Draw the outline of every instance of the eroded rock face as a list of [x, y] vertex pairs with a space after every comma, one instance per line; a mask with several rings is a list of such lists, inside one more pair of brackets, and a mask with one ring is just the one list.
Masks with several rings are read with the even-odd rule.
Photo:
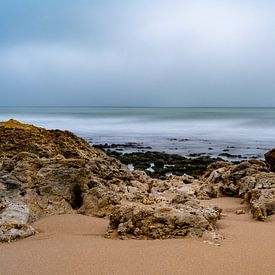
[[197, 196], [203, 198], [212, 197], [229, 196], [242, 197], [243, 201], [249, 203], [251, 207], [251, 212], [254, 219], [265, 221], [266, 217], [275, 213], [275, 173], [271, 172], [265, 162], [254, 160], [250, 161], [246, 161], [239, 164], [235, 164], [224, 162], [220, 162], [210, 165], [208, 169], [201, 179], [201, 184], [197, 192]]
[[142, 205], [126, 205], [118, 207], [114, 210], [110, 217], [110, 229], [115, 230], [121, 238], [154, 239], [163, 239], [184, 236], [197, 236], [202, 237], [205, 233], [214, 232], [216, 222], [220, 217], [221, 209], [205, 208], [201, 207], [198, 202], [193, 199], [188, 199], [181, 203], [175, 203], [176, 199], [171, 201], [170, 205], [164, 204], [158, 204], [150, 206]]
[[[108, 156], [100, 150], [93, 148], [84, 140], [67, 131], [47, 130], [12, 120], [0, 124], [0, 198], [3, 202], [0, 211], [0, 228], [1, 240], [8, 240], [28, 236], [34, 233], [34, 229], [28, 224], [39, 218], [48, 215], [76, 212], [101, 217], [112, 215], [112, 222], [115, 218], [120, 224], [124, 224], [123, 213], [128, 209], [130, 204], [135, 206], [132, 212], [132, 221], [143, 213], [149, 213], [144, 219], [135, 224], [136, 228], [142, 231], [138, 234], [132, 234], [133, 237], [161, 238], [191, 234], [200, 235], [204, 232], [214, 230], [216, 221], [215, 210], [203, 210], [194, 199], [195, 190], [192, 177], [171, 177], [167, 180], [152, 179], [142, 172], [130, 172], [127, 167], [115, 159]], [[151, 225], [158, 228], [153, 235], [146, 233], [145, 226]], [[169, 225], [177, 228], [174, 233], [165, 229]], [[160, 220], [161, 213], [165, 213], [162, 224], [157, 225]], [[178, 220], [182, 219], [182, 223], [173, 224], [173, 217]], [[10, 213], [15, 213], [16, 220], [12, 219]], [[144, 226], [139, 226], [142, 222]]]

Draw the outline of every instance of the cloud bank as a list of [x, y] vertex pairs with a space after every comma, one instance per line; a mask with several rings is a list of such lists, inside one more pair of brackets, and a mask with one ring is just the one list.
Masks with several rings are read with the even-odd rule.
[[275, 4], [271, 1], [219, 1], [215, 0], [203, 1], [155, 1], [65, 1], [3, 0], [0, 4], [0, 77], [1, 105], [56, 105], [127, 106], [271, 106], [274, 101], [275, 76]]

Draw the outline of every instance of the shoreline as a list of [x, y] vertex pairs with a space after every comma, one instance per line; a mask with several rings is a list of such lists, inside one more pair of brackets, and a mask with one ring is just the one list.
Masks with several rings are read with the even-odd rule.
[[141, 137], [133, 137], [133, 141], [122, 140], [118, 143], [113, 143], [109, 138], [105, 138], [107, 142], [103, 143], [97, 138], [90, 138], [84, 135], [83, 137], [86, 139], [88, 143], [95, 147], [103, 150], [108, 154], [114, 153], [115, 154], [126, 154], [154, 152], [172, 155], [178, 155], [186, 158], [207, 157], [215, 159], [222, 159], [226, 161], [242, 161], [250, 159], [255, 159], [264, 160], [264, 153], [270, 149], [266, 147], [254, 144], [250, 146], [249, 145], [245, 146], [231, 142], [220, 144], [220, 140], [216, 145], [214, 140], [194, 140], [187, 138], [164, 138], [163, 142], [158, 139], [154, 145], [154, 137], [150, 137], [153, 140], [147, 139], [143, 141]]
[[[142, 160], [153, 168], [176, 169], [194, 166], [201, 174], [196, 178], [184, 173], [188, 169], [183, 169], [183, 175], [169, 176], [164, 179], [153, 178], [138, 170], [131, 171], [118, 160], [91, 146], [83, 139], [68, 131], [48, 130], [13, 120], [0, 123], [0, 138], [6, 142], [0, 142], [0, 239], [4, 242], [25, 238], [16, 242], [0, 244], [0, 266], [9, 274], [24, 274], [32, 272], [60, 274], [61, 270], [67, 274], [109, 273], [120, 274], [147, 274], [161, 273], [216, 274], [231, 274], [233, 264], [235, 273], [246, 271], [250, 274], [264, 270], [268, 275], [274, 266], [273, 254], [275, 211], [275, 148], [265, 154], [266, 161], [251, 160], [234, 163], [220, 160], [201, 167], [201, 159], [188, 159], [175, 155], [147, 152], [148, 158]], [[247, 268], [247, 256], [252, 260]], [[11, 264], [16, 261], [21, 262], [19, 266]], [[179, 163], [172, 164], [166, 161], [175, 161]], [[152, 157], [156, 158], [152, 167]], [[41, 265], [48, 266], [45, 271]], [[263, 266], [263, 259], [267, 265]]]
[[[274, 110], [238, 108], [233, 111], [229, 108], [183, 108], [173, 109], [165, 108], [160, 110], [156, 108], [94, 108], [90, 107], [68, 108], [29, 108], [7, 108], [0, 111], [1, 120], [6, 120], [12, 117], [21, 121], [49, 129], [59, 129], [68, 130], [84, 138], [89, 142], [96, 145], [103, 144], [114, 144], [137, 143], [137, 147], [151, 147], [155, 151], [181, 155], [186, 157], [192, 154], [199, 154], [203, 153], [212, 157], [217, 157], [221, 154], [227, 153], [231, 155], [228, 160], [234, 160], [234, 155], [236, 160], [256, 158], [263, 159], [263, 154], [275, 145], [273, 137], [275, 132], [274, 122], [275, 114]], [[136, 148], [121, 148], [129, 153]], [[228, 156], [221, 156], [224, 160]], [[139, 148], [139, 150], [152, 150]], [[243, 158], [238, 158], [239, 154]]]

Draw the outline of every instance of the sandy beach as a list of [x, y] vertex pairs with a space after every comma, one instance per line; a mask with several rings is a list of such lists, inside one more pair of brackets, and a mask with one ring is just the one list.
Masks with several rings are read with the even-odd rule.
[[275, 275], [275, 16], [275, 1], [177, 1], [89, 1], [85, 0], [69, 1], [0, 0], [0, 247], [0, 275]]
[[270, 217], [266, 222], [259, 222], [252, 220], [249, 214], [236, 215], [235, 210], [244, 208], [240, 203], [240, 199], [230, 198], [221, 198], [202, 202], [206, 205], [216, 204], [223, 208], [224, 217], [217, 224], [219, 233], [226, 238], [219, 242], [220, 246], [205, 242], [201, 239], [195, 239], [148, 240], [144, 241], [136, 240], [127, 240], [107, 239], [103, 237], [108, 224], [108, 220], [73, 214], [47, 217], [34, 223], [34, 226], [40, 233], [26, 239], [0, 245], [0, 275], [13, 274], [275, 274], [275, 263], [274, 259], [275, 251], [275, 216]]

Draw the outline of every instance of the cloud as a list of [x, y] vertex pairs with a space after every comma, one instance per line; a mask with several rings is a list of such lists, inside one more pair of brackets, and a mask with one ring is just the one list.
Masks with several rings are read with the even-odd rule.
[[[140, 1], [136, 2], [116, 1], [115, 3], [107, 1], [49, 1], [41, 3], [29, 0], [25, 6], [19, 1], [2, 2], [2, 16], [0, 20], [0, 32], [2, 39], [0, 43], [0, 90], [5, 93], [2, 97], [4, 104], [10, 104], [16, 95], [19, 102], [26, 102], [22, 91], [28, 96], [28, 100], [34, 104], [39, 104], [39, 98], [47, 104], [62, 103], [65, 97], [70, 105], [76, 104], [107, 105], [119, 104], [128, 105], [212, 105], [224, 105], [224, 100], [230, 105], [247, 104], [245, 95], [239, 96], [240, 92], [247, 94], [261, 92], [267, 99], [262, 99], [260, 95], [253, 95], [249, 104], [268, 104], [273, 95], [275, 66], [275, 39], [273, 14], [275, 6], [271, 1], [219, 1], [215, 0], [203, 1]], [[37, 91], [42, 91], [43, 95], [37, 96]], [[12, 21], [10, 15], [16, 16]]]
[[117, 56], [111, 52], [97, 51], [89, 51], [89, 50], [69, 45], [46, 43], [48, 44], [26, 44], [9, 47], [1, 50], [0, 57], [2, 61], [0, 66], [1, 70], [20, 78], [21, 77], [45, 77], [45, 73], [47, 74], [68, 75], [76, 73], [80, 74], [85, 73], [95, 73], [99, 74], [108, 72], [110, 73], [116, 71], [120, 65], [120, 61]]

